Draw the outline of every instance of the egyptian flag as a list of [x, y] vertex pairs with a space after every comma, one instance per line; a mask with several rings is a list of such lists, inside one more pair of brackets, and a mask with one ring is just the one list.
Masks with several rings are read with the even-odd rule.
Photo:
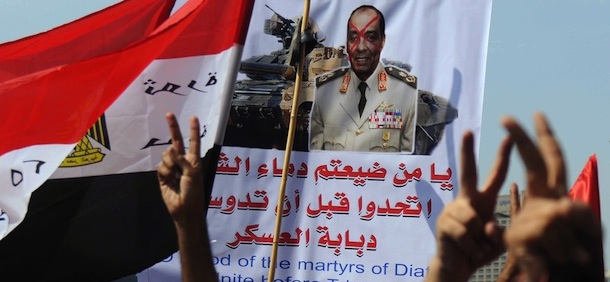
[[[119, 3], [95, 13], [49, 31], [0, 45], [0, 96], [3, 101], [1, 108], [0, 129], [4, 138], [0, 143], [0, 173], [3, 181], [0, 185], [0, 209], [5, 219], [11, 214], [10, 219], [3, 222], [9, 228], [0, 228], [0, 239], [23, 219], [29, 194], [43, 182], [57, 166], [57, 160], [61, 160], [68, 153], [75, 142], [69, 135], [80, 134], [93, 122], [84, 117], [93, 114], [98, 116], [121, 92], [126, 85], [118, 85], [114, 92], [99, 90], [96, 95], [86, 96], [80, 87], [85, 85], [69, 74], [74, 71], [80, 73], [79, 69], [88, 66], [98, 69], [98, 60], [87, 64], [83, 61], [104, 55], [114, 53], [146, 38], [169, 16], [175, 0], [131, 0]], [[64, 114], [55, 115], [52, 111], [64, 111], [70, 105], [61, 100], [93, 102], [103, 94], [107, 102], [91, 107], [67, 110], [68, 115]], [[35, 177], [29, 177], [24, 164], [35, 164]], [[142, 67], [129, 70], [126, 74], [133, 77], [141, 71]], [[59, 143], [65, 146], [54, 146], [48, 151], [44, 143]], [[46, 158], [36, 158], [35, 155], [46, 154]], [[45, 99], [50, 100], [51, 104], [41, 104]], [[155, 58], [144, 57], [144, 63]], [[52, 80], [51, 84], [45, 85], [44, 80]], [[75, 99], [69, 95], [78, 95], [82, 98]], [[99, 74], [91, 70], [92, 78]], [[58, 84], [61, 80], [71, 82], [64, 84]], [[69, 66], [75, 63], [82, 63], [77, 66]], [[56, 132], [56, 127], [65, 127]], [[53, 155], [55, 161], [47, 159]], [[117, 53], [108, 58], [117, 57]], [[82, 75], [89, 75], [86, 70]]]
[[597, 216], [597, 218], [601, 220], [600, 197], [599, 192], [598, 172], [596, 154], [590, 156], [585, 166], [578, 177], [568, 194], [571, 199], [581, 201], [589, 205], [592, 210]]
[[[2, 162], [1, 186], [3, 215], [11, 225], [27, 204], [27, 188], [43, 181], [54, 170], [54, 175], [32, 194], [24, 221], [0, 241], [0, 275], [30, 281], [104, 281], [118, 278], [141, 271], [177, 251], [175, 230], [160, 195], [154, 170], [170, 137], [164, 118], [164, 112], [174, 111], [183, 123], [195, 113], [203, 121], [202, 142], [203, 152], [221, 141], [238, 65], [253, 3], [249, 0], [212, 1], [189, 0], [146, 39], [117, 52], [34, 74], [1, 84], [0, 99], [13, 98], [14, 105], [0, 121], [0, 129], [11, 132], [14, 139], [2, 154], [11, 158]], [[5, 193], [13, 198], [5, 202]]]
[[26, 75], [50, 68], [77, 62], [108, 53], [117, 51], [147, 36], [169, 16], [176, 0], [130, 0], [121, 2], [89, 15], [45, 32], [27, 37], [0, 45], [0, 82]]

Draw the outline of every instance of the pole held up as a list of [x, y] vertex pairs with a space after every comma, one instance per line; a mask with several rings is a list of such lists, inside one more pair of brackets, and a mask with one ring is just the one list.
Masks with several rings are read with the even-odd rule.
[[286, 185], [292, 149], [293, 147], [297, 116], [299, 95], [303, 73], [303, 69], [305, 53], [305, 46], [301, 39], [302, 35], [306, 32], [308, 24], [310, 2], [309, 0], [305, 0], [303, 14], [300, 25], [300, 31], [298, 34], [299, 59], [297, 68], [292, 105], [290, 112], [290, 119], [283, 166], [282, 176], [278, 195], [276, 221], [274, 230], [272, 250], [270, 265], [268, 273], [268, 281], [274, 281], [276, 265], [277, 265], [277, 255], [283, 210]]

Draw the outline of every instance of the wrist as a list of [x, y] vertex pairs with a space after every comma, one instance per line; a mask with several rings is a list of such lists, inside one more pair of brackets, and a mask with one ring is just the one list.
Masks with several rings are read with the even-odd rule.
[[180, 218], [174, 218], [174, 224], [177, 232], [184, 234], [192, 234], [196, 236], [201, 236], [207, 229], [207, 222], [205, 217], [182, 217]]
[[432, 259], [432, 260], [429, 266], [428, 279], [425, 281], [432, 282], [442, 282], [446, 281], [449, 282], [453, 282], [468, 281], [471, 275], [474, 271], [469, 270], [468, 267], [461, 266], [455, 265], [456, 261], [444, 260], [437, 256]]
[[514, 280], [518, 275], [519, 277], [520, 271], [518, 265], [514, 262], [507, 261], [504, 268], [499, 275], [497, 279], [498, 282], [503, 282], [514, 281]]

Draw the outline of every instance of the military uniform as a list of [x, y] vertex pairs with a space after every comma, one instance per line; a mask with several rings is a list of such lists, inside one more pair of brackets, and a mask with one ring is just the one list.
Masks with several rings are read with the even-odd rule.
[[310, 150], [376, 151], [393, 152], [397, 151], [412, 153], [414, 149], [417, 99], [417, 81], [416, 77], [401, 69], [391, 66], [385, 66], [380, 63], [373, 74], [366, 80], [367, 86], [366, 95], [367, 101], [361, 116], [359, 115], [358, 106], [361, 94], [357, 88], [361, 81], [350, 68], [344, 68], [318, 77], [316, 81], [317, 86], [311, 115], [310, 134]]

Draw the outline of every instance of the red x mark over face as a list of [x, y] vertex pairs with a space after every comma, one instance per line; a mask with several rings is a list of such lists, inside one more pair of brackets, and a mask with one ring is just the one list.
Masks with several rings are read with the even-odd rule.
[[[349, 40], [351, 44], [350, 50], [353, 54], [355, 47], [356, 49], [361, 42], [361, 40], [366, 40], [376, 47], [380, 44], [373, 38], [367, 36], [366, 32], [368, 27], [376, 23], [378, 27], [379, 15], [369, 21], [362, 29], [359, 29], [355, 26], [353, 21], [349, 22], [350, 29]], [[370, 32], [380, 33], [377, 29], [371, 28]]]
[[373, 73], [379, 62], [381, 50], [383, 49], [385, 38], [380, 30], [379, 23], [380, 18], [374, 10], [368, 9], [364, 9], [354, 13], [348, 24], [347, 51], [352, 68], [354, 72], [361, 80], [365, 80]]

